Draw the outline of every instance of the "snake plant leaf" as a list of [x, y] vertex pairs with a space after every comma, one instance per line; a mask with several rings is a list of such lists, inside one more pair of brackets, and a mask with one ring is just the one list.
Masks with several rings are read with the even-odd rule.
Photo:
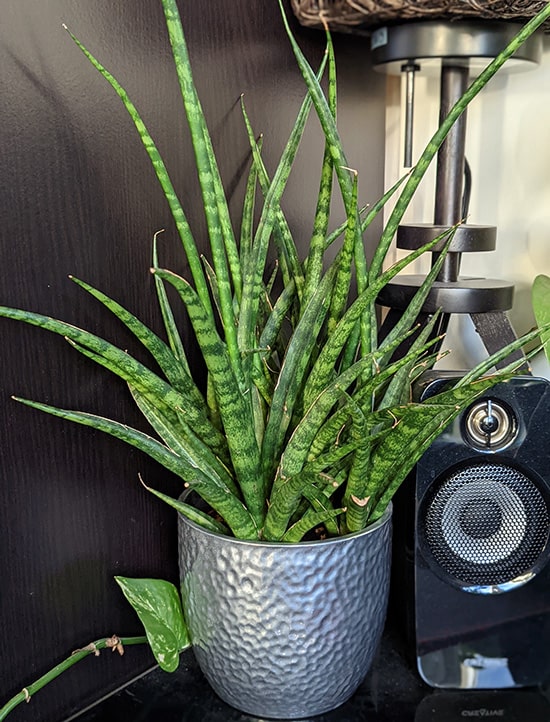
[[[307, 87], [318, 118], [321, 125], [332, 160], [348, 219], [353, 215], [358, 216], [358, 210], [353, 198], [353, 186], [349, 173], [349, 164], [347, 160], [331, 106], [324, 93], [319, 81], [301, 50], [292, 32], [281, 0], [279, 1], [283, 22], [304, 81]], [[361, 340], [363, 353], [368, 353], [372, 347], [373, 323], [375, 318], [374, 311], [374, 301], [366, 308], [361, 320]], [[358, 239], [355, 248], [355, 261], [358, 289], [360, 293], [366, 289], [368, 275], [366, 263], [365, 251], [362, 242]], [[327, 28], [327, 35], [330, 48], [330, 35]], [[356, 218], [356, 227], [360, 225]]]
[[222, 304], [218, 282], [215, 270], [204, 256], [202, 256], [203, 265], [205, 269], [206, 275], [217, 312], [220, 318], [222, 318]]
[[[206, 416], [205, 412], [194, 404], [192, 390], [189, 396], [177, 391], [157, 375], [130, 355], [98, 336], [65, 322], [43, 315], [18, 309], [0, 306], [0, 316], [24, 322], [61, 335], [71, 342], [73, 347], [91, 358], [137, 388], [162, 398], [167, 405], [184, 413], [191, 425], [196, 429], [201, 429], [201, 435], [220, 457], [224, 457], [225, 440], [221, 433], [214, 428]], [[182, 383], [186, 382], [183, 376]]]
[[298, 473], [305, 463], [310, 448], [319, 429], [326, 419], [331, 410], [342, 397], [348, 387], [354, 382], [364, 369], [369, 367], [372, 362], [372, 358], [368, 357], [360, 360], [344, 372], [327, 387], [307, 410], [295, 428], [282, 454], [274, 488], [283, 480]]
[[259, 473], [260, 465], [260, 454], [248, 399], [244, 396], [233, 373], [226, 348], [219, 336], [215, 327], [206, 313], [197, 295], [188, 283], [178, 275], [166, 270], [154, 269], [154, 273], [172, 284], [180, 295], [186, 307], [212, 381], [236, 478], [242, 491], [245, 502], [258, 526], [262, 527], [265, 510], [265, 499], [262, 489], [262, 479]]
[[[498, 363], [503, 360], [511, 353], [516, 350], [522, 349], [526, 344], [539, 340], [541, 336], [550, 333], [550, 323], [541, 328], [534, 329], [524, 335], [520, 338], [512, 342], [505, 347], [492, 354], [481, 362], [474, 368], [464, 374], [457, 382], [456, 387], [467, 386], [487, 373]], [[520, 359], [511, 363], [505, 368], [500, 369], [500, 373], [504, 379], [507, 374], [512, 374], [524, 365], [524, 359]], [[538, 352], [543, 346], [539, 345], [525, 355], [527, 360]]]
[[289, 38], [295, 57], [323, 130], [333, 162], [335, 172], [339, 182], [348, 217], [352, 211], [351, 201], [352, 183], [347, 169], [350, 167], [344, 152], [342, 143], [331, 107], [315, 74], [300, 48], [291, 30], [282, 0], [278, 0], [285, 29]]
[[195, 466], [201, 466], [202, 470], [210, 477], [217, 480], [219, 484], [225, 486], [234, 496], [239, 496], [239, 492], [226, 466], [216, 457], [208, 446], [198, 437], [197, 437], [186, 423], [168, 408], [159, 403], [157, 399], [141, 393], [130, 385], [130, 391], [138, 407], [152, 427], [170, 450], [179, 456], [187, 459]]
[[[189, 366], [183, 344], [165, 288], [164, 284], [160, 278], [154, 277], [155, 286], [158, 302], [167, 336], [169, 345], [173, 353], [190, 377], [191, 373]], [[158, 235], [163, 231], [158, 231], [154, 236], [153, 240], [152, 263], [152, 267], [159, 267], [158, 250]]]
[[[341, 434], [350, 416], [347, 404], [338, 407], [333, 415], [327, 418], [327, 414], [334, 406], [337, 399], [341, 397], [350, 384], [364, 369], [377, 364], [378, 353], [373, 353], [357, 362], [351, 367], [342, 372], [332, 383], [325, 388], [304, 414], [294, 431], [281, 458], [280, 473], [289, 475], [297, 473], [306, 459], [310, 460], [318, 457], [328, 445], [332, 445]], [[411, 360], [409, 356], [397, 360], [378, 372], [355, 391], [354, 400], [359, 406], [365, 404], [376, 423], [380, 424], [380, 419], [386, 417], [380, 415], [380, 406], [376, 412], [372, 412], [372, 400], [379, 389], [384, 387], [404, 367], [409, 365]], [[433, 339], [420, 346], [416, 346], [413, 351], [420, 358], [438, 339]], [[409, 333], [394, 342], [394, 349], [413, 333], [413, 329]]]
[[98, 300], [116, 316], [134, 335], [150, 353], [170, 383], [178, 390], [182, 375], [186, 374], [185, 392], [195, 388], [194, 399], [196, 403], [203, 403], [202, 396], [191, 380], [187, 369], [181, 365], [180, 359], [174, 355], [170, 348], [149, 328], [123, 306], [99, 290], [87, 283], [71, 275], [71, 280]]
[[[278, 249], [283, 282], [285, 286], [289, 283], [295, 283], [300, 295], [304, 280], [303, 273], [298, 258], [298, 254], [289, 225], [280, 206], [276, 211], [276, 218], [273, 228], [273, 236]], [[254, 133], [244, 102], [245, 98], [241, 97], [241, 109], [253, 157], [253, 167], [256, 171], [262, 193], [267, 198], [271, 182], [261, 156], [259, 145], [256, 141]]]
[[299, 503], [305, 488], [315, 485], [318, 480], [317, 475], [306, 473], [302, 473], [283, 481], [270, 496], [270, 503], [265, 520], [265, 525], [263, 531], [263, 535], [266, 540], [275, 541], [280, 541], [285, 533], [289, 522]]
[[[240, 238], [239, 242], [240, 264], [242, 269], [248, 268], [254, 233], [254, 219], [256, 191], [258, 180], [258, 171], [256, 163], [252, 163], [249, 170], [243, 202], [241, 218]], [[254, 144], [261, 158], [261, 151], [263, 139], [259, 138]]]
[[225, 485], [219, 483], [218, 479], [210, 477], [191, 458], [179, 456], [155, 439], [138, 430], [116, 421], [85, 412], [63, 409], [17, 397], [12, 397], [17, 401], [46, 413], [90, 427], [111, 435], [140, 450], [179, 477], [191, 488], [200, 489], [200, 493], [207, 503], [225, 519], [235, 536], [245, 539], [258, 539], [258, 528], [248, 511], [239, 499], [231, 493]]
[[[532, 290], [532, 304], [535, 317], [537, 323], [540, 329], [550, 324], [550, 277], [542, 274], [536, 277], [533, 283]], [[550, 332], [541, 334], [541, 340], [547, 357], [550, 362]]]
[[275, 389], [262, 446], [262, 467], [265, 478], [272, 478], [282, 451], [285, 436], [288, 429], [305, 374], [308, 369], [312, 351], [316, 344], [317, 337], [329, 309], [334, 275], [334, 266], [322, 279], [304, 312], [290, 339]]
[[[332, 157], [329, 144], [325, 141], [325, 146], [315, 214], [307, 259], [303, 306], [306, 306], [321, 278], [323, 270], [323, 261], [326, 244], [325, 240], [328, 232], [334, 173]], [[336, 67], [333, 44], [330, 34], [327, 33], [328, 79], [328, 102], [330, 111], [336, 118], [337, 104]]]
[[[349, 216], [343, 244], [336, 259], [336, 276], [327, 319], [327, 335], [331, 334], [340, 320], [347, 306], [350, 291], [357, 232], [357, 224], [358, 216], [354, 213]], [[357, 206], [358, 180], [358, 172], [353, 172], [353, 180], [352, 201], [353, 205]]]
[[[413, 370], [418, 364], [422, 363], [424, 367], [423, 370], [427, 369], [426, 358], [420, 363], [419, 358], [426, 349], [426, 345], [431, 337], [436, 324], [441, 314], [439, 310], [431, 316], [424, 326], [418, 333], [411, 345], [406, 356], [408, 363], [404, 364], [394, 375], [389, 384], [382, 399], [378, 405], [378, 408], [387, 408], [407, 403], [410, 399], [411, 377]], [[429, 358], [432, 364], [437, 360], [437, 356]], [[442, 339], [439, 337], [433, 341], [438, 344]]]
[[185, 502], [171, 497], [155, 489], [144, 483], [140, 477], [140, 480], [145, 489], [187, 518], [191, 521], [206, 529], [215, 533], [229, 535], [229, 530], [227, 526], [218, 521], [208, 514]]
[[[330, 380], [334, 374], [336, 363], [347, 340], [366, 309], [373, 303], [384, 286], [413, 261], [441, 241], [435, 239], [412, 252], [389, 268], [373, 283], [351, 304], [322, 348], [307, 381], [304, 392], [304, 404], [306, 408], [310, 405]], [[383, 343], [392, 344], [396, 338], [393, 332], [390, 339], [386, 338]], [[399, 335], [405, 330], [400, 326]], [[430, 289], [426, 281], [426, 293]], [[414, 318], [419, 313], [417, 308]], [[436, 263], [439, 267], [440, 258]]]
[[356, 448], [349, 471], [343, 503], [346, 508], [345, 523], [348, 532], [361, 531], [366, 525], [368, 514], [368, 506], [369, 498], [367, 493], [368, 479], [370, 470], [371, 452], [371, 428], [374, 424], [371, 414], [366, 415], [352, 397], [347, 394], [347, 404], [351, 418], [350, 440], [356, 444]]
[[58, 417], [100, 430], [122, 440], [147, 454], [163, 466], [186, 481], [196, 474], [202, 474], [201, 470], [194, 467], [154, 438], [138, 430], [121, 423], [99, 416], [85, 412], [63, 409], [42, 403], [14, 396], [14, 400], [36, 409]]
[[238, 325], [239, 348], [245, 354], [255, 346], [255, 330], [257, 323], [259, 300], [261, 294], [269, 241], [276, 222], [281, 198], [286, 186], [311, 107], [311, 99], [308, 93], [301, 106], [299, 112], [265, 198], [253, 245], [248, 272], [244, 274], [243, 295]]
[[336, 514], [331, 497], [339, 486], [334, 478], [327, 479], [327, 484], [323, 487], [309, 486], [303, 490], [302, 495], [305, 503], [309, 503], [311, 508], [300, 511], [297, 521], [302, 517], [317, 512], [324, 512], [329, 514], [323, 522], [328, 536], [337, 536], [341, 533], [338, 524], [337, 519], [340, 514], [344, 513], [344, 509], [339, 509]]
[[259, 349], [271, 349], [274, 347], [284, 322], [296, 297], [296, 287], [293, 282], [284, 287], [272, 308], [271, 312], [265, 322], [259, 341]]
[[[77, 351], [127, 381], [130, 388], [141, 395], [142, 399], [149, 399], [152, 407], [161, 411], [165, 419], [174, 419], [173, 426], [178, 429], [178, 433], [185, 435], [190, 428], [188, 421], [196, 418], [196, 409], [191, 400], [191, 404], [176, 406], [176, 401], [172, 398], [169, 388], [163, 387], [162, 383], [152, 387], [150, 383], [144, 383], [143, 378], [127, 372], [126, 367], [117, 364], [111, 360], [80, 345], [71, 339], [67, 339], [68, 343]], [[211, 450], [205, 442], [205, 453], [218, 456], [224, 462], [228, 461], [228, 455], [224, 437], [206, 422], [195, 427], [204, 433], [204, 441], [210, 440], [213, 445]], [[138, 406], [149, 422], [155, 428], [147, 414], [145, 406], [138, 403]], [[133, 398], [137, 403], [137, 396]]]
[[348, 441], [344, 442], [338, 440], [331, 445], [327, 445], [321, 449], [321, 452], [314, 457], [311, 453], [308, 457], [307, 463], [302, 466], [300, 471], [304, 473], [315, 474], [320, 477], [319, 485], [323, 479], [327, 481], [322, 488], [331, 493], [338, 488], [334, 478], [345, 468], [346, 478], [349, 467], [349, 461], [356, 448], [356, 444]]
[[467, 386], [457, 387], [441, 393], [419, 404], [411, 404], [407, 405], [391, 432], [383, 437], [379, 445], [372, 450], [370, 471], [368, 481], [367, 496], [372, 500], [371, 513], [368, 522], [374, 521], [381, 516], [395, 491], [439, 433], [453, 421], [461, 411], [474, 401], [482, 393], [493, 386], [501, 377], [496, 375], [473, 382]]
[[[266, 320], [258, 342], [258, 348], [252, 350], [253, 360], [250, 370], [251, 380], [262, 398], [271, 407], [275, 381], [269, 365], [275, 365], [274, 356], [277, 352], [277, 343], [284, 323], [296, 297], [295, 285], [291, 283], [283, 289]], [[261, 436], [263, 440], [263, 431]]]
[[190, 227], [163, 160], [137, 109], [131, 100], [126, 91], [114, 77], [87, 49], [66, 27], [71, 38], [96, 70], [103, 76], [120, 98], [125, 108], [133, 122], [148, 155], [169, 206], [186, 254], [192, 276], [199, 296], [207, 311], [212, 314], [208, 290], [196, 244]]
[[301, 541], [306, 534], [317, 527], [324, 525], [328, 529], [331, 522], [345, 511], [343, 508], [323, 511], [316, 511], [310, 510], [304, 514], [302, 518], [292, 525], [289, 528], [284, 534], [281, 539], [282, 542], [295, 543]]
[[[415, 322], [434, 283], [443, 265], [444, 259], [450, 245], [455, 228], [452, 228], [440, 235], [440, 239], [446, 236], [450, 236], [441, 254], [439, 254], [423, 281], [394, 326], [389, 332], [384, 340], [380, 341], [379, 348], [384, 348], [387, 344], [391, 344], [395, 338], [408, 329]], [[381, 363], [384, 364], [389, 360], [391, 352], [387, 351], [386, 356], [382, 358]], [[384, 274], [380, 277], [384, 278]]]
[[148, 642], [159, 665], [165, 672], [172, 672], [176, 670], [179, 664], [179, 658], [180, 652], [191, 646], [190, 637], [185, 622], [179, 595], [175, 586], [167, 581], [156, 579], [138, 579], [116, 576], [115, 579], [127, 600], [134, 609], [144, 627]]
[[193, 146], [210, 242], [213, 266], [216, 274], [220, 311], [230, 362], [236, 377], [240, 378], [241, 372], [234, 310], [232, 280], [237, 299], [241, 297], [242, 283], [239, 256], [223, 187], [201, 105], [194, 82], [188, 52], [178, 8], [175, 0], [163, 0], [163, 7], [183, 103]]

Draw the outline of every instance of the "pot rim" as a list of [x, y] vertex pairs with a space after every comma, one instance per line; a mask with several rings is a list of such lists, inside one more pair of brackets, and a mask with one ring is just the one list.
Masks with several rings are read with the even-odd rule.
[[[257, 546], [263, 549], [271, 548], [302, 549], [308, 547], [320, 547], [324, 545], [332, 545], [336, 543], [346, 543], [353, 539], [373, 533], [384, 525], [391, 519], [393, 508], [391, 500], [380, 518], [361, 531], [351, 533], [341, 536], [336, 536], [323, 539], [294, 542], [284, 542], [242, 539], [209, 530], [184, 516], [181, 512], [178, 512], [178, 521], [186, 524], [192, 528], [198, 531], [203, 535], [239, 545], [250, 545]], [[187, 489], [178, 498], [183, 501], [193, 490]]]

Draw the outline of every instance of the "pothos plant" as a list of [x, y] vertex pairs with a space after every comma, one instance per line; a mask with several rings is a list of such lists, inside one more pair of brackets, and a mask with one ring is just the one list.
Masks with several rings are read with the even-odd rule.
[[[105, 293], [76, 278], [71, 279], [113, 313], [138, 339], [161, 370], [153, 371], [124, 350], [87, 331], [44, 315], [3, 306], [0, 315], [62, 335], [74, 349], [122, 379], [151, 427], [151, 434], [83, 411], [66, 410], [21, 398], [15, 399], [41, 411], [103, 431], [144, 452], [175, 475], [205, 502], [207, 511], [147, 488], [188, 518], [210, 530], [242, 539], [297, 543], [319, 526], [328, 537], [360, 531], [382, 515], [398, 487], [439, 433], [480, 394], [515, 369], [510, 367], [487, 377], [496, 362], [537, 335], [533, 332], [469, 371], [450, 388], [420, 403], [412, 402], [411, 386], [436, 360], [435, 316], [422, 328], [416, 327], [417, 316], [443, 261], [453, 229], [386, 269], [385, 261], [397, 227], [419, 183], [454, 122], [493, 75], [550, 14], [550, 4], [521, 30], [507, 48], [479, 75], [436, 132], [411, 173], [369, 208], [359, 202], [358, 177], [346, 155], [336, 124], [336, 69], [330, 33], [321, 67], [314, 72], [295, 41], [280, 0], [283, 21], [305, 85], [305, 97], [273, 177], [263, 163], [261, 148], [242, 102], [243, 125], [250, 142], [251, 164], [241, 218], [231, 219], [214, 152], [194, 82], [176, 0], [161, 0], [193, 147], [209, 237], [209, 257], [201, 258], [184, 210], [154, 141], [124, 88], [71, 33], [72, 39], [119, 96], [133, 121], [172, 212], [191, 277], [184, 278], [160, 265], [155, 241], [153, 245], [153, 288], [165, 322], [163, 339]], [[138, 613], [160, 666], [170, 671], [176, 668], [180, 650], [189, 644], [177, 590], [165, 581], [120, 578], [116, 579]], [[314, 109], [326, 138], [317, 205], [308, 246], [302, 254], [280, 204], [310, 110]], [[385, 339], [377, 337], [376, 298], [383, 287], [417, 257], [435, 248], [441, 253], [407, 309]], [[173, 286], [182, 300], [207, 370], [206, 392], [190, 367], [165, 286]], [[105, 645], [121, 649], [113, 639], [93, 643], [13, 698], [0, 713], [0, 718], [80, 657]], [[366, 230], [391, 197], [399, 194], [369, 264], [363, 240]], [[338, 187], [346, 217], [334, 230], [330, 218], [332, 187]], [[407, 339], [409, 349], [403, 357], [395, 352]]]

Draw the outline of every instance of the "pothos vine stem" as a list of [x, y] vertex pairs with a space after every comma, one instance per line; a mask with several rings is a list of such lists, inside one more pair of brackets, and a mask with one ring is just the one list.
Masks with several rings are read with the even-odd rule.
[[130, 645], [147, 644], [147, 639], [145, 636], [133, 637], [120, 637], [113, 635], [114, 636], [99, 639], [86, 645], [85, 647], [76, 650], [66, 659], [54, 667], [34, 682], [26, 687], [20, 692], [12, 697], [0, 710], [0, 721], [5, 719], [10, 712], [16, 707], [23, 702], [30, 702], [32, 696], [50, 682], [79, 661], [90, 655], [99, 656], [100, 650], [110, 648], [113, 652], [117, 651], [120, 655], [124, 654], [124, 647]]

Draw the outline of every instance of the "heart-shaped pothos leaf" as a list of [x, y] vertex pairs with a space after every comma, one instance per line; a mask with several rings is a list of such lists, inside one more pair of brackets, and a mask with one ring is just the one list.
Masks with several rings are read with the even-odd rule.
[[145, 629], [147, 638], [153, 653], [160, 667], [167, 672], [172, 672], [177, 669], [179, 662], [179, 655], [182, 650], [190, 646], [190, 641], [183, 614], [180, 598], [176, 586], [164, 580], [127, 578], [119, 576], [115, 577], [126, 598], [138, 615]]

